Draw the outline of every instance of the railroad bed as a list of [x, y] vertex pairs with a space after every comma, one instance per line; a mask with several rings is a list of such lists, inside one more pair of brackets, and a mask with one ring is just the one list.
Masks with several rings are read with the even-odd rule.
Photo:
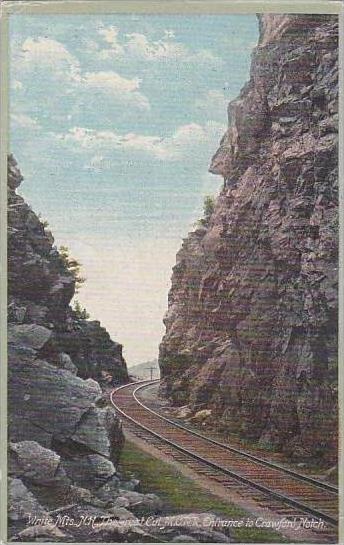
[[338, 487], [295, 472], [204, 436], [196, 431], [192, 431], [149, 408], [140, 400], [137, 393], [158, 381], [145, 381], [119, 387], [111, 393], [111, 402], [124, 419], [125, 427], [139, 437], [204, 477], [253, 500], [284, 517], [290, 519], [309, 517], [326, 522], [321, 524], [315, 523], [311, 531], [325, 542], [334, 542], [338, 525]]

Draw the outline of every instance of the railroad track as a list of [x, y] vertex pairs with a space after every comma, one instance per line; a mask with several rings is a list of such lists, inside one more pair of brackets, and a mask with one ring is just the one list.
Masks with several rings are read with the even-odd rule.
[[[111, 393], [111, 402], [125, 420], [125, 426], [137, 436], [149, 442], [158, 449], [202, 475], [229, 489], [233, 489], [244, 497], [250, 497], [262, 506], [266, 507], [288, 519], [299, 519], [309, 515], [318, 521], [327, 522], [327, 535], [322, 535], [329, 538], [335, 534], [338, 526], [338, 487], [298, 473], [207, 437], [165, 417], [148, 407], [137, 397], [139, 391], [158, 381], [145, 381], [119, 387]], [[323, 527], [314, 525], [314, 533], [324, 533]]]

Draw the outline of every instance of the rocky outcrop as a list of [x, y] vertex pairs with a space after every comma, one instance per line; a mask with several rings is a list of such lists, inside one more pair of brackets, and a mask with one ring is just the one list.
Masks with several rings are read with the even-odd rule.
[[160, 347], [161, 393], [171, 399], [174, 404], [187, 405], [194, 411], [209, 410], [208, 423], [227, 432], [237, 432], [270, 448], [283, 449], [295, 457], [318, 456], [333, 460], [336, 456], [337, 405], [338, 233], [338, 23], [336, 16], [314, 15], [263, 15], [259, 17], [260, 31], [259, 42], [253, 53], [250, 78], [238, 98], [229, 105], [230, 126], [211, 162], [210, 171], [224, 176], [224, 186], [216, 202], [214, 212], [184, 240], [173, 271], [168, 311], [165, 318], [166, 332]]
[[[75, 287], [75, 279], [53, 244], [53, 237], [36, 215], [16, 191], [23, 178], [12, 155], [8, 164], [8, 275], [9, 297], [8, 324], [8, 364], [9, 386], [8, 394], [10, 502], [9, 511], [10, 536], [27, 529], [29, 515], [43, 518], [51, 509], [66, 505], [78, 487], [88, 489], [89, 502], [97, 502], [97, 490], [109, 482], [118, 486], [112, 490], [113, 499], [118, 496], [120, 479], [116, 467], [124, 439], [120, 422], [111, 407], [104, 407], [102, 388], [94, 379], [102, 380], [104, 376], [114, 384], [128, 381], [126, 365], [122, 357], [122, 346], [111, 340], [107, 332], [95, 321], [80, 320], [69, 306]], [[83, 505], [79, 497], [75, 504]]]
[[[109, 335], [99, 322], [79, 319], [69, 305], [75, 291], [75, 277], [53, 244], [54, 240], [51, 233], [23, 199], [15, 190], [21, 183], [23, 179], [14, 158], [10, 155], [8, 171], [8, 269], [9, 303], [8, 311], [10, 343], [38, 349], [47, 360], [57, 366], [62, 367], [75, 365], [78, 376], [85, 378], [92, 378], [102, 383], [105, 377], [115, 385], [128, 380], [126, 365], [122, 355], [122, 346], [111, 340]], [[70, 358], [72, 362], [67, 361], [66, 355]]]

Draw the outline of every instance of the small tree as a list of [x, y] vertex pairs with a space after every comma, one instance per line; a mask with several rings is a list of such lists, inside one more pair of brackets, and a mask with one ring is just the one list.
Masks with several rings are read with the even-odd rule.
[[203, 209], [205, 218], [210, 218], [210, 217], [214, 211], [215, 205], [215, 199], [213, 196], [207, 195], [206, 195], [204, 199]]
[[81, 269], [81, 264], [76, 260], [70, 257], [69, 250], [67, 246], [60, 246], [59, 251], [60, 256], [64, 264], [70, 273], [71, 273], [75, 280], [75, 285], [76, 289], [75, 292], [78, 293], [81, 286], [86, 280], [86, 278], [80, 275]]
[[75, 300], [73, 309], [75, 313], [77, 318], [80, 319], [86, 320], [90, 318], [90, 314], [87, 312], [86, 308], [83, 308], [78, 300]]
[[199, 224], [203, 225], [203, 226], [207, 225], [213, 212], [214, 212], [215, 206], [215, 199], [212, 195], [207, 195], [204, 197], [203, 208], [204, 217], [199, 220]]

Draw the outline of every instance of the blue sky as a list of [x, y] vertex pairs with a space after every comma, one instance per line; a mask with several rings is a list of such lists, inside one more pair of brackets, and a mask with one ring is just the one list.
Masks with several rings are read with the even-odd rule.
[[10, 43], [11, 65], [10, 78], [11, 150], [16, 157], [25, 179], [20, 190], [36, 212], [48, 220], [57, 245], [65, 244], [82, 264], [87, 281], [77, 297], [95, 319], [99, 319], [115, 339], [124, 344], [124, 353], [129, 365], [156, 357], [159, 342], [164, 331], [162, 319], [166, 309], [171, 270], [182, 239], [201, 215], [204, 195], [218, 193], [222, 179], [208, 173], [209, 162], [227, 125], [227, 103], [236, 97], [248, 77], [251, 51], [257, 42], [258, 28], [256, 17], [252, 15], [190, 15], [114, 15], [48, 16], [13, 15], [10, 20]]

